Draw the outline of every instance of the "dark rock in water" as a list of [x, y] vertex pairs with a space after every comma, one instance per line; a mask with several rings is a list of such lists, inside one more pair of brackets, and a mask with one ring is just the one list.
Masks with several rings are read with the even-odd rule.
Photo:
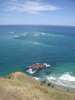
[[33, 66], [28, 66], [28, 68], [27, 73], [32, 74], [36, 73], [42, 69], [43, 69], [50, 66], [49, 64], [43, 63], [37, 63], [35, 64], [31, 65]]
[[29, 68], [33, 70], [31, 71], [37, 71], [42, 69], [46, 67], [46, 64], [38, 63], [34, 64]]

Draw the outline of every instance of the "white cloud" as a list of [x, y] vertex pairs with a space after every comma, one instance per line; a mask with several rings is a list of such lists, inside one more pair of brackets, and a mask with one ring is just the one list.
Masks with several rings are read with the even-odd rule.
[[28, 1], [20, 2], [17, 1], [16, 3], [15, 1], [17, 0], [13, 0], [14, 2], [11, 2], [8, 4], [8, 8], [11, 10], [19, 11], [33, 13], [38, 13], [44, 11], [50, 11], [59, 10], [59, 7], [49, 4], [45, 3], [41, 3], [40, 0], [36, 1], [37, 2], [32, 1]]

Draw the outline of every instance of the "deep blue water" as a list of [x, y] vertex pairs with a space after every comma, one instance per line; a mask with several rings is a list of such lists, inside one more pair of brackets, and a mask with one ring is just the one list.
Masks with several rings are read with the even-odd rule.
[[8, 74], [14, 71], [21, 71], [26, 72], [26, 66], [32, 65], [34, 63], [47, 63], [51, 65], [51, 67], [43, 70], [38, 73], [34, 74], [37, 76], [51, 75], [53, 74], [57, 75], [61, 75], [65, 73], [70, 72], [74, 77], [75, 75], [75, 27], [73, 26], [36, 26], [30, 25], [26, 26], [22, 26], [18, 25], [20, 26], [0, 26], [0, 76], [3, 76]]

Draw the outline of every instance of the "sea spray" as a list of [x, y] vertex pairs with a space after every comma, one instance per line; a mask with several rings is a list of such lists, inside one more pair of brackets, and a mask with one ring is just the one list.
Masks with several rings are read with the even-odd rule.
[[51, 83], [52, 83], [65, 86], [68, 87], [75, 88], [75, 77], [70, 74], [72, 73], [69, 72], [67, 72], [63, 74], [58, 77], [52, 76], [46, 76], [46, 80]]

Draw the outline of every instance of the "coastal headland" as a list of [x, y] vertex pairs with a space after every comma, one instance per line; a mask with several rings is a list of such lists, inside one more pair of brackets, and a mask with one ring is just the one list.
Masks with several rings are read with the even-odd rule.
[[24, 73], [20, 72], [16, 71], [18, 72], [14, 72], [9, 75], [6, 77], [1, 77], [0, 80], [0, 100], [75, 100], [75, 94], [73, 91], [71, 94], [71, 92], [59, 90], [54, 87], [50, 87], [46, 85], [41, 83], [41, 82], [36, 80], [30, 76], [29, 76]]

